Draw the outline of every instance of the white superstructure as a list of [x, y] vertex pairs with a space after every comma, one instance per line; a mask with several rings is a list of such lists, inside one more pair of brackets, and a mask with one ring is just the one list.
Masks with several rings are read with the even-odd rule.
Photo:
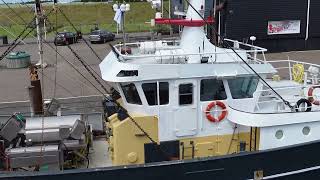
[[[268, 149], [320, 139], [320, 135], [315, 133], [320, 127], [320, 107], [310, 97], [310, 92], [309, 88], [318, 83], [318, 71], [320, 66], [316, 65], [289, 60], [269, 62], [265, 60], [264, 55], [266, 49], [232, 40], [224, 39], [235, 49], [236, 53], [231, 49], [218, 47], [209, 42], [202, 27], [185, 27], [179, 41], [152, 41], [122, 44], [116, 45], [100, 65], [102, 76], [105, 81], [111, 82], [122, 97], [124, 107], [132, 114], [153, 115], [158, 117], [159, 141], [167, 141], [186, 138], [229, 135], [238, 132], [249, 132], [252, 127], [260, 128], [259, 149]], [[186, 15], [186, 19], [201, 20], [201, 18], [190, 6]], [[192, 0], [191, 4], [200, 12], [204, 6], [201, 1]], [[220, 106], [216, 105], [208, 111], [208, 106], [213, 102], [221, 102], [227, 106], [226, 110], [222, 110]], [[306, 100], [311, 101], [312, 105], [310, 113], [306, 106]], [[210, 115], [217, 118], [220, 122], [213, 122], [207, 119]], [[255, 73], [259, 74], [272, 88], [263, 82]], [[299, 108], [295, 107], [299, 99], [305, 99], [299, 104]], [[226, 117], [220, 116], [226, 111]], [[317, 94], [317, 88], [312, 93]], [[308, 68], [314, 71], [309, 73]]]

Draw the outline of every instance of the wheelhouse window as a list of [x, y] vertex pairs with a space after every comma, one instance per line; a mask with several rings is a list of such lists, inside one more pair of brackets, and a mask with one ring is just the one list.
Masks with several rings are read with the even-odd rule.
[[203, 101], [219, 100], [223, 100], [227, 98], [223, 82], [222, 80], [212, 79], [203, 79], [202, 81], [201, 79], [200, 94], [200, 100]]
[[[158, 105], [157, 85], [157, 83], [144, 83], [143, 85], [142, 83], [142, 88], [145, 94], [145, 96], [149, 105], [151, 106], [156, 105]], [[169, 83], [167, 82], [159, 82], [159, 91], [160, 105], [164, 105], [169, 103]]]
[[191, 83], [187, 84], [180, 84], [179, 87], [179, 104], [181, 105], [185, 105], [192, 104], [193, 102], [193, 84]]
[[121, 83], [120, 85], [121, 87], [127, 102], [131, 104], [136, 104], [141, 105], [142, 103], [135, 85], [132, 83]]
[[242, 77], [234, 79], [228, 80], [228, 82], [232, 97], [234, 99], [252, 98], [253, 96], [253, 94], [256, 90], [259, 80], [257, 77], [253, 77]]

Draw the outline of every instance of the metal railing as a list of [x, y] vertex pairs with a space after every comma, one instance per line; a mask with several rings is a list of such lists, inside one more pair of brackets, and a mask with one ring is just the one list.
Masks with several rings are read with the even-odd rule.
[[[114, 48], [116, 52], [120, 56], [122, 60], [138, 59], [147, 58], [155, 59], [168, 58], [177, 58], [186, 57], [185, 59], [189, 59], [187, 57], [192, 56], [197, 56], [201, 57], [210, 56], [214, 56], [220, 54], [235, 54], [232, 52], [227, 52], [225, 48], [225, 51], [205, 53], [207, 52], [199, 53], [188, 53], [180, 52], [173, 54], [158, 54], [154, 53], [160, 50], [177, 50], [181, 48], [177, 45], [179, 45], [181, 41], [169, 41], [165, 40], [167, 41], [161, 41], [164, 46], [157, 46], [155, 42], [153, 51], [148, 53], [141, 53], [140, 47], [143, 42], [132, 43], [120, 44], [115, 45]], [[237, 52], [242, 53], [246, 53], [248, 58], [255, 61], [255, 63], [266, 63], [265, 54], [263, 53], [267, 51], [267, 49], [260, 47], [244, 43], [234, 40], [229, 39], [225, 39], [226, 41], [231, 42], [233, 47]], [[134, 49], [136, 50], [135, 54], [131, 54], [127, 53], [127, 49], [130, 49], [128, 48]], [[263, 60], [258, 59], [257, 56], [258, 54], [262, 54]], [[233, 58], [237, 58], [236, 56]]]
[[[259, 110], [257, 111], [253, 110], [252, 112], [258, 112], [263, 109], [261, 108], [262, 104], [272, 106], [277, 107], [274, 112], [279, 113], [287, 112], [291, 112], [292, 110], [291, 108], [287, 107], [284, 103], [279, 97], [275, 95], [271, 89], [265, 89], [261, 90], [256, 90], [253, 96], [254, 106]], [[286, 90], [297, 91], [300, 93], [298, 94], [285, 95], [283, 96], [293, 107], [294, 105], [296, 110], [301, 111], [298, 109], [300, 108], [295, 106], [296, 105], [297, 101], [303, 98], [303, 99], [307, 99], [307, 100], [312, 97], [314, 98], [314, 96], [309, 96], [308, 94], [304, 94], [304, 90], [305, 88], [309, 88], [313, 85], [306, 86], [302, 83], [301, 86], [295, 86], [283, 87], [275, 88], [273, 89], [277, 91]], [[318, 111], [320, 111], [320, 106], [312, 106], [312, 110], [313, 112]]]
[[273, 65], [278, 72], [282, 77], [289, 78], [289, 80], [295, 80], [294, 75], [293, 68], [295, 64], [299, 64], [303, 65], [304, 71], [304, 76], [303, 80], [304, 84], [305, 85], [310, 82], [312, 82], [312, 84], [318, 84], [318, 75], [320, 74], [311, 74], [313, 73], [308, 71], [311, 66], [319, 69], [320, 71], [320, 65], [311, 63], [293, 60], [288, 59], [286, 60], [280, 60], [266, 61], [269, 63]]

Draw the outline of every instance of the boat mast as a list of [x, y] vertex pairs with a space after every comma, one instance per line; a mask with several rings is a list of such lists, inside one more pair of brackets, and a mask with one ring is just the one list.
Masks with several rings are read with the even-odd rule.
[[40, 0], [35, 0], [35, 12], [36, 18], [37, 34], [38, 48], [39, 58], [39, 62], [36, 64], [37, 66], [46, 67], [46, 65], [43, 61], [43, 36], [42, 38], [43, 32], [43, 16], [42, 11], [41, 4]]

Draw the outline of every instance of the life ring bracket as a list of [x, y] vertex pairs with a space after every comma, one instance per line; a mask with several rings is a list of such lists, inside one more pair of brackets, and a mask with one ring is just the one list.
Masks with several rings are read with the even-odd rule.
[[[226, 105], [222, 102], [220, 101], [211, 101], [213, 102], [209, 103], [207, 107], [205, 112], [207, 119], [211, 122], [219, 122], [221, 121], [226, 117], [227, 113]], [[211, 112], [212, 108], [216, 107], [214, 106], [219, 106], [222, 110], [222, 112], [218, 117], [214, 117], [210, 112]]]

